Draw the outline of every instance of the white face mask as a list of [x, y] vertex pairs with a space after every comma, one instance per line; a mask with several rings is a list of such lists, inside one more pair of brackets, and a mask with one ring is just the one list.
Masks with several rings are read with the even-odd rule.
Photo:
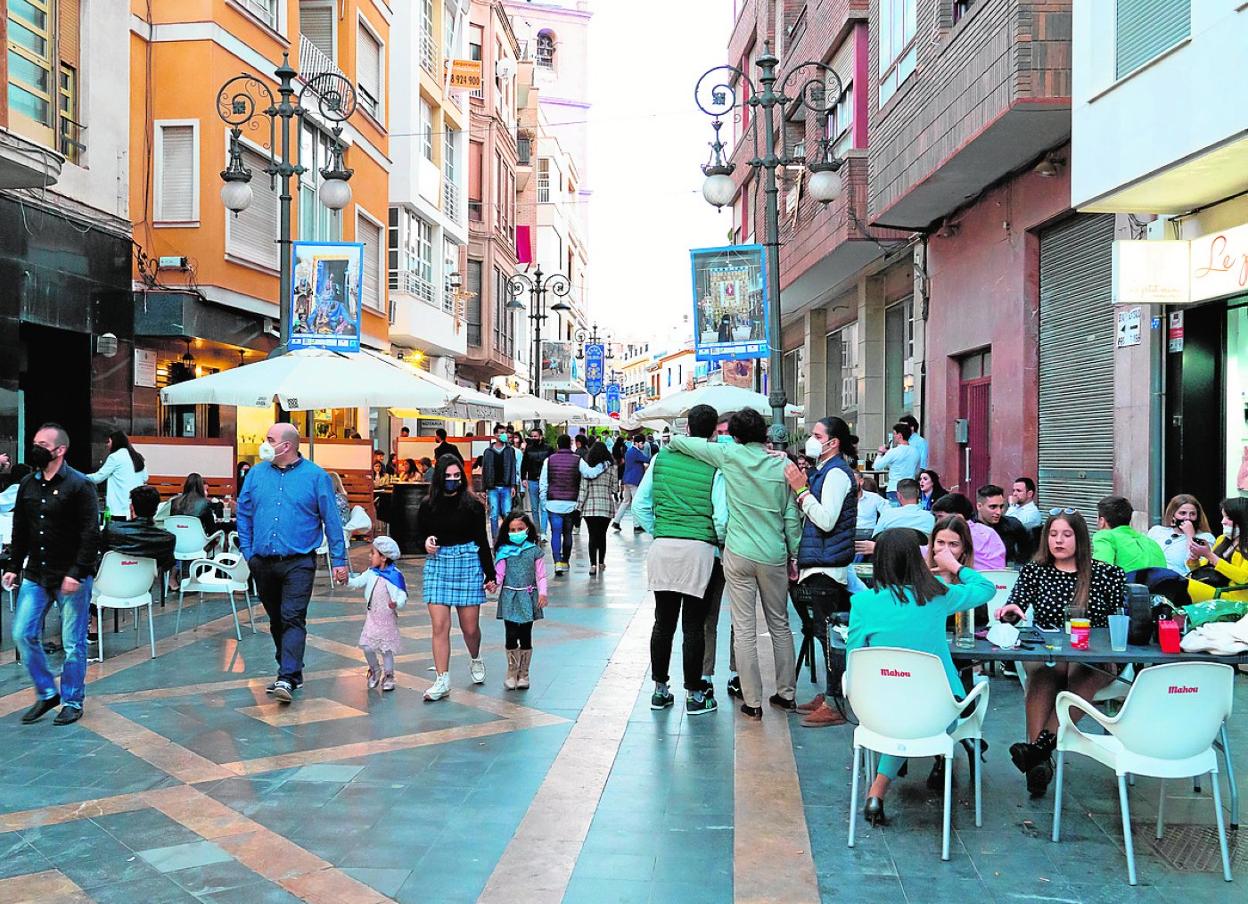
[[258, 454], [261, 461], [269, 462], [273, 461], [276, 455], [275, 447], [265, 439], [259, 446]]
[[1223, 533], [1228, 536], [1232, 536], [1235, 531], [1235, 527], [1234, 522], [1227, 520], [1222, 520]]
[[815, 437], [811, 436], [806, 441], [804, 450], [807, 457], [818, 460], [822, 455], [824, 447], [823, 443]]

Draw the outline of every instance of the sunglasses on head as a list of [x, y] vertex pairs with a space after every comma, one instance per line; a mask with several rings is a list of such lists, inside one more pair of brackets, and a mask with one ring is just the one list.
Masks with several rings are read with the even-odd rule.
[[1048, 513], [1050, 516], [1069, 515], [1078, 514], [1078, 510], [1074, 508], [1051, 508]]

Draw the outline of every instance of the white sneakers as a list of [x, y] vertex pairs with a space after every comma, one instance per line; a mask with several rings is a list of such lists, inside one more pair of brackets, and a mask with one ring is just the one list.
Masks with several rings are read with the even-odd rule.
[[484, 683], [486, 679], [486, 667], [482, 658], [470, 659], [470, 675], [474, 684], [480, 685]]
[[450, 691], [449, 677], [449, 673], [437, 673], [435, 683], [424, 692], [424, 701], [429, 702], [440, 700], [448, 696]]

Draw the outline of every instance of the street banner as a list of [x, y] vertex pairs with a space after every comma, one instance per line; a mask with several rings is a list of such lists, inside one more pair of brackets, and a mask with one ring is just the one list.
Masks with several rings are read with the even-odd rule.
[[568, 341], [543, 340], [541, 344], [541, 385], [543, 389], [554, 389], [563, 390], [582, 389], [579, 382], [573, 343]]
[[364, 245], [360, 243], [322, 242], [293, 242], [291, 296], [291, 335], [286, 338], [288, 348], [319, 348], [355, 352], [360, 351], [361, 293]]
[[613, 382], [606, 385], [606, 413], [609, 415], [619, 415], [621, 408], [621, 388], [619, 382]]
[[755, 244], [691, 250], [694, 309], [696, 359], [702, 361], [753, 359], [767, 357], [769, 326], [765, 302], [767, 291], [763, 246]]
[[584, 353], [586, 393], [593, 397], [602, 393], [604, 376], [605, 360], [605, 348], [603, 344], [598, 343], [586, 345]]

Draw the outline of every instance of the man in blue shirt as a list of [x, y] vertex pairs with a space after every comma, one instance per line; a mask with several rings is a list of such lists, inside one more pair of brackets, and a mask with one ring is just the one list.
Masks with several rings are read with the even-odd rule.
[[[624, 472], [621, 481], [621, 503], [613, 520], [613, 526], [617, 532], [621, 529], [621, 521], [624, 515], [630, 511], [636, 491], [649, 464], [651, 457], [651, 449], [643, 435], [638, 433], [625, 452]], [[643, 529], [634, 516], [634, 533], [641, 533]]]
[[915, 447], [910, 444], [912, 433], [908, 423], [900, 422], [893, 426], [893, 446], [890, 450], [882, 445], [879, 450], [881, 454], [874, 462], [874, 467], [877, 471], [888, 470], [887, 487], [887, 496], [894, 505], [899, 505], [897, 486], [901, 480], [917, 480], [917, 474], [921, 467], [919, 454]]
[[277, 679], [265, 690], [281, 702], [290, 703], [301, 684], [306, 635], [306, 618], [316, 572], [316, 552], [324, 538], [328, 539], [335, 583], [345, 583], [348, 577], [346, 546], [331, 479], [323, 469], [299, 455], [299, 431], [287, 422], [272, 425], [259, 449], [261, 461], [249, 473], [238, 501], [237, 521], [241, 553], [248, 562], [262, 603], [269, 617], [279, 670]]
[[928, 441], [920, 435], [918, 419], [909, 413], [899, 419], [911, 427], [910, 445], [913, 446], [919, 457], [919, 470], [927, 469], [929, 465], [929, 450]]

